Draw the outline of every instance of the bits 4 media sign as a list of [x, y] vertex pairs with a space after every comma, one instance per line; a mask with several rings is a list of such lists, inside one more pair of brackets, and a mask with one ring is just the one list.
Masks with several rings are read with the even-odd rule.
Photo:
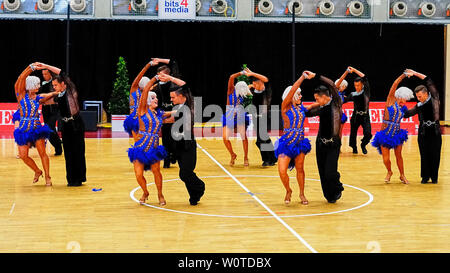
[[161, 19], [195, 19], [196, 15], [196, 0], [158, 0], [158, 17]]

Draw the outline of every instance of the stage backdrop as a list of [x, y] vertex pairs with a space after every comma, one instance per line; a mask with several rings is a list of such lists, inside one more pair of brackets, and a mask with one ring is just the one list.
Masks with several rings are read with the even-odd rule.
[[[219, 22], [128, 21], [97, 20], [80, 20], [71, 22], [70, 65], [70, 75], [78, 87], [81, 100], [101, 100], [107, 103], [110, 97], [119, 55], [127, 61], [130, 83], [151, 57], [173, 58], [178, 62], [183, 78], [191, 85], [194, 96], [203, 96], [203, 105], [218, 104], [225, 108], [227, 82], [229, 75], [240, 70], [243, 63], [253, 70], [269, 77], [273, 91], [273, 104], [280, 104], [282, 91], [292, 83], [291, 63], [291, 25], [287, 23]], [[335, 80], [351, 65], [361, 70], [369, 77], [373, 101], [384, 101], [392, 83], [405, 68], [410, 68], [431, 76], [434, 80], [443, 98], [444, 76], [444, 27], [440, 25], [412, 24], [388, 24], [296, 23], [296, 76], [306, 69], [320, 73]], [[14, 102], [14, 83], [18, 76], [30, 62], [40, 61], [65, 68], [66, 23], [62, 20], [15, 20], [0, 20], [2, 63], [0, 67], [0, 102]], [[307, 80], [302, 87], [305, 101], [313, 101], [313, 94]], [[407, 79], [401, 84], [413, 88], [421, 82], [416, 79]], [[156, 71], [152, 68], [147, 75], [152, 76]], [[348, 79], [351, 88], [352, 75]]]

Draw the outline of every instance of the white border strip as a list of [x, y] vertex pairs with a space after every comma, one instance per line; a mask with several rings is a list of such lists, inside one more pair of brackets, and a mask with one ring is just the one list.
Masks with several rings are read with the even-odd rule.
[[319, 253], [310, 245], [293, 229], [275, 213], [268, 207], [257, 197], [252, 193], [234, 176], [227, 170], [213, 157], [201, 146], [197, 143], [197, 146], [213, 161], [227, 174], [239, 185], [248, 193], [263, 207], [277, 220], [284, 226], [313, 253]]

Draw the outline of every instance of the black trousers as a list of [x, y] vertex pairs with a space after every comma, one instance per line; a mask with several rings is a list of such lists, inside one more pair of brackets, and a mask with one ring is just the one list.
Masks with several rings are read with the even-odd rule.
[[195, 140], [190, 140], [186, 141], [182, 140], [183, 141], [176, 141], [176, 158], [178, 162], [179, 168], [179, 173], [180, 179], [184, 182], [190, 197], [190, 201], [198, 201], [203, 195], [205, 191], [205, 183], [199, 178], [197, 176], [194, 171], [196, 166], [197, 156], [197, 145]]
[[62, 121], [62, 134], [64, 153], [65, 160], [66, 166], [66, 178], [69, 185], [74, 186], [81, 185], [81, 183], [86, 181], [86, 166], [85, 155], [84, 124], [79, 114], [75, 119], [67, 122]]
[[428, 181], [431, 178], [432, 181], [438, 181], [438, 172], [440, 163], [442, 140], [440, 129], [437, 127], [429, 127], [419, 126], [418, 142], [421, 159], [421, 174], [422, 180]]
[[316, 159], [318, 167], [321, 184], [324, 197], [329, 201], [336, 201], [341, 193], [344, 189], [340, 180], [340, 174], [338, 171], [338, 162], [340, 151], [340, 147], [341, 145], [340, 140], [335, 140], [335, 142], [330, 144], [324, 144], [318, 137], [316, 141]]
[[[274, 147], [267, 130], [267, 118], [258, 117], [254, 123], [255, 124], [256, 124], [256, 132], [257, 136], [256, 145], [260, 151], [261, 157], [263, 162], [277, 162], [277, 158], [275, 157], [274, 148]], [[264, 126], [261, 125], [264, 123]]]
[[175, 157], [175, 143], [171, 135], [171, 130], [172, 124], [163, 124], [161, 128], [162, 136], [162, 144], [166, 150], [169, 156], [165, 159], [164, 160], [164, 165], [169, 164], [170, 166], [170, 162], [173, 157]]
[[61, 139], [60, 139], [56, 129], [56, 123], [60, 117], [58, 109], [56, 104], [52, 105], [43, 105], [42, 108], [42, 113], [44, 121], [44, 123], [48, 125], [51, 130], [53, 131], [50, 135], [50, 136], [49, 140], [51, 144], [55, 149], [55, 153], [62, 152], [62, 150]]
[[356, 144], [357, 132], [360, 126], [363, 128], [363, 138], [361, 139], [361, 143], [364, 147], [365, 146], [369, 143], [372, 137], [371, 131], [371, 127], [370, 118], [369, 114], [359, 115], [354, 112], [350, 120], [351, 130], [349, 140], [349, 146], [351, 147], [355, 147], [356, 149]]

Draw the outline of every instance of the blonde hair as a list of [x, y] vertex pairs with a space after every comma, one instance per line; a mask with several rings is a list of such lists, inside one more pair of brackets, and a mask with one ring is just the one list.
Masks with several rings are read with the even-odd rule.
[[34, 76], [28, 76], [26, 79], [26, 89], [27, 91], [37, 89], [40, 87], [40, 79], [38, 77]]
[[408, 100], [414, 98], [413, 91], [410, 89], [406, 87], [399, 87], [395, 92], [395, 98], [399, 99], [403, 99]]
[[335, 84], [338, 89], [341, 87], [346, 88], [348, 87], [348, 83], [345, 79], [341, 82], [340, 86], [337, 86], [337, 84], [339, 80], [339, 79], [335, 81]]
[[151, 91], [148, 93], [147, 104], [150, 105], [154, 99], [155, 98], [157, 98], [157, 94], [155, 92]]
[[[292, 86], [288, 86], [284, 91], [282, 96], [282, 100], [284, 100], [287, 96], [291, 90], [292, 88]], [[301, 92], [301, 89], [299, 88], [295, 91], [294, 98], [296, 100], [300, 99], [299, 98], [298, 96]]]
[[142, 77], [139, 83], [139, 87], [142, 92], [143, 90], [147, 84], [150, 80], [148, 77], [144, 76], [145, 77]]

